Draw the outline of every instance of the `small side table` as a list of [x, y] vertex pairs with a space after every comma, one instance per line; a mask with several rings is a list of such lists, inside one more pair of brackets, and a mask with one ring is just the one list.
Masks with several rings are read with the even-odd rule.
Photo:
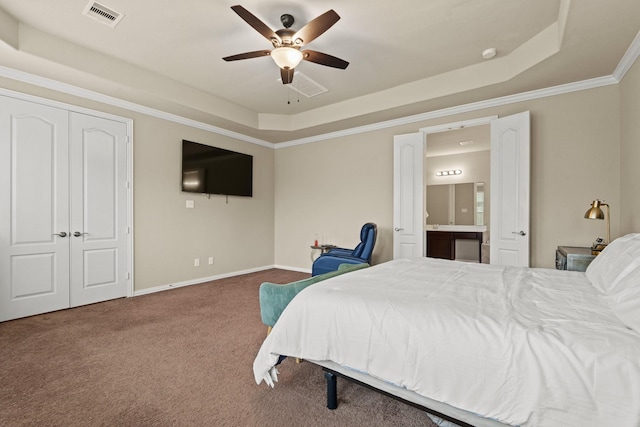
[[318, 250], [318, 249], [321, 250], [321, 253], [325, 253], [330, 251], [331, 249], [336, 247], [335, 245], [325, 244], [321, 245], [310, 245], [311, 249]]
[[558, 246], [556, 252], [556, 269], [560, 270], [579, 271], [584, 272], [595, 257], [591, 252], [591, 248], [587, 247]]

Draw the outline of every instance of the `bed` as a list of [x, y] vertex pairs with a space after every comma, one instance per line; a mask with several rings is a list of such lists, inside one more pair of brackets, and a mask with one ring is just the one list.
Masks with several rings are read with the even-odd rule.
[[594, 425], [637, 426], [640, 416], [640, 234], [630, 234], [614, 241], [595, 259], [585, 273], [535, 268], [508, 267], [425, 258], [396, 260], [323, 281], [299, 293], [287, 307], [259, 350], [253, 365], [256, 382], [273, 386], [277, 378], [277, 364], [282, 355], [300, 358], [322, 365], [330, 385], [336, 374], [356, 380], [455, 420], [476, 426], [577, 426]]

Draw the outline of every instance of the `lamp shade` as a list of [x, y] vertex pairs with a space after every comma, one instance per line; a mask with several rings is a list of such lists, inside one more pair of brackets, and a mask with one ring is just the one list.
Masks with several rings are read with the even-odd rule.
[[283, 69], [294, 69], [300, 62], [303, 58], [303, 54], [297, 49], [289, 47], [279, 47], [271, 50], [271, 56], [276, 64]]
[[598, 200], [594, 200], [592, 204], [592, 207], [588, 209], [585, 213], [584, 218], [587, 219], [597, 219], [601, 220], [605, 218], [605, 216], [603, 211], [600, 207], [602, 203]]

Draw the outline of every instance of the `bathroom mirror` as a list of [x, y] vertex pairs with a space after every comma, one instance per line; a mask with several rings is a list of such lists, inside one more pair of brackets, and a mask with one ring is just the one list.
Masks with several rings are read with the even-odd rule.
[[427, 185], [426, 209], [428, 214], [426, 224], [431, 225], [441, 225], [445, 224], [452, 225], [486, 225], [485, 212], [485, 207], [488, 202], [486, 197], [485, 186], [484, 182], [470, 182], [466, 183], [431, 185]]

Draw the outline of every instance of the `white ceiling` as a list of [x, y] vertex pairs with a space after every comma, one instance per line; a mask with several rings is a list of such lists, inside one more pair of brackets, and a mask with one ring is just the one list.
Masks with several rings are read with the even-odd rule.
[[[304, 62], [297, 69], [329, 90], [325, 93], [309, 99], [278, 83], [279, 71], [271, 59], [267, 57], [225, 63], [223, 56], [270, 48], [271, 44], [230, 9], [236, 1], [202, 0], [98, 0], [102, 4], [125, 15], [114, 29], [81, 14], [89, 0], [0, 0], [0, 52], [0, 65], [52, 79], [273, 142], [281, 142], [474, 101], [611, 75], [640, 30], [640, 0], [405, 0], [400, 1], [354, 0], [305, 2], [285, 0], [270, 1], [244, 0], [241, 4], [274, 30], [281, 29], [280, 14], [291, 13], [296, 20], [294, 29], [333, 8], [342, 18], [324, 34], [307, 46], [351, 62], [345, 71]], [[499, 54], [491, 60], [482, 60], [482, 50], [493, 47]]]

